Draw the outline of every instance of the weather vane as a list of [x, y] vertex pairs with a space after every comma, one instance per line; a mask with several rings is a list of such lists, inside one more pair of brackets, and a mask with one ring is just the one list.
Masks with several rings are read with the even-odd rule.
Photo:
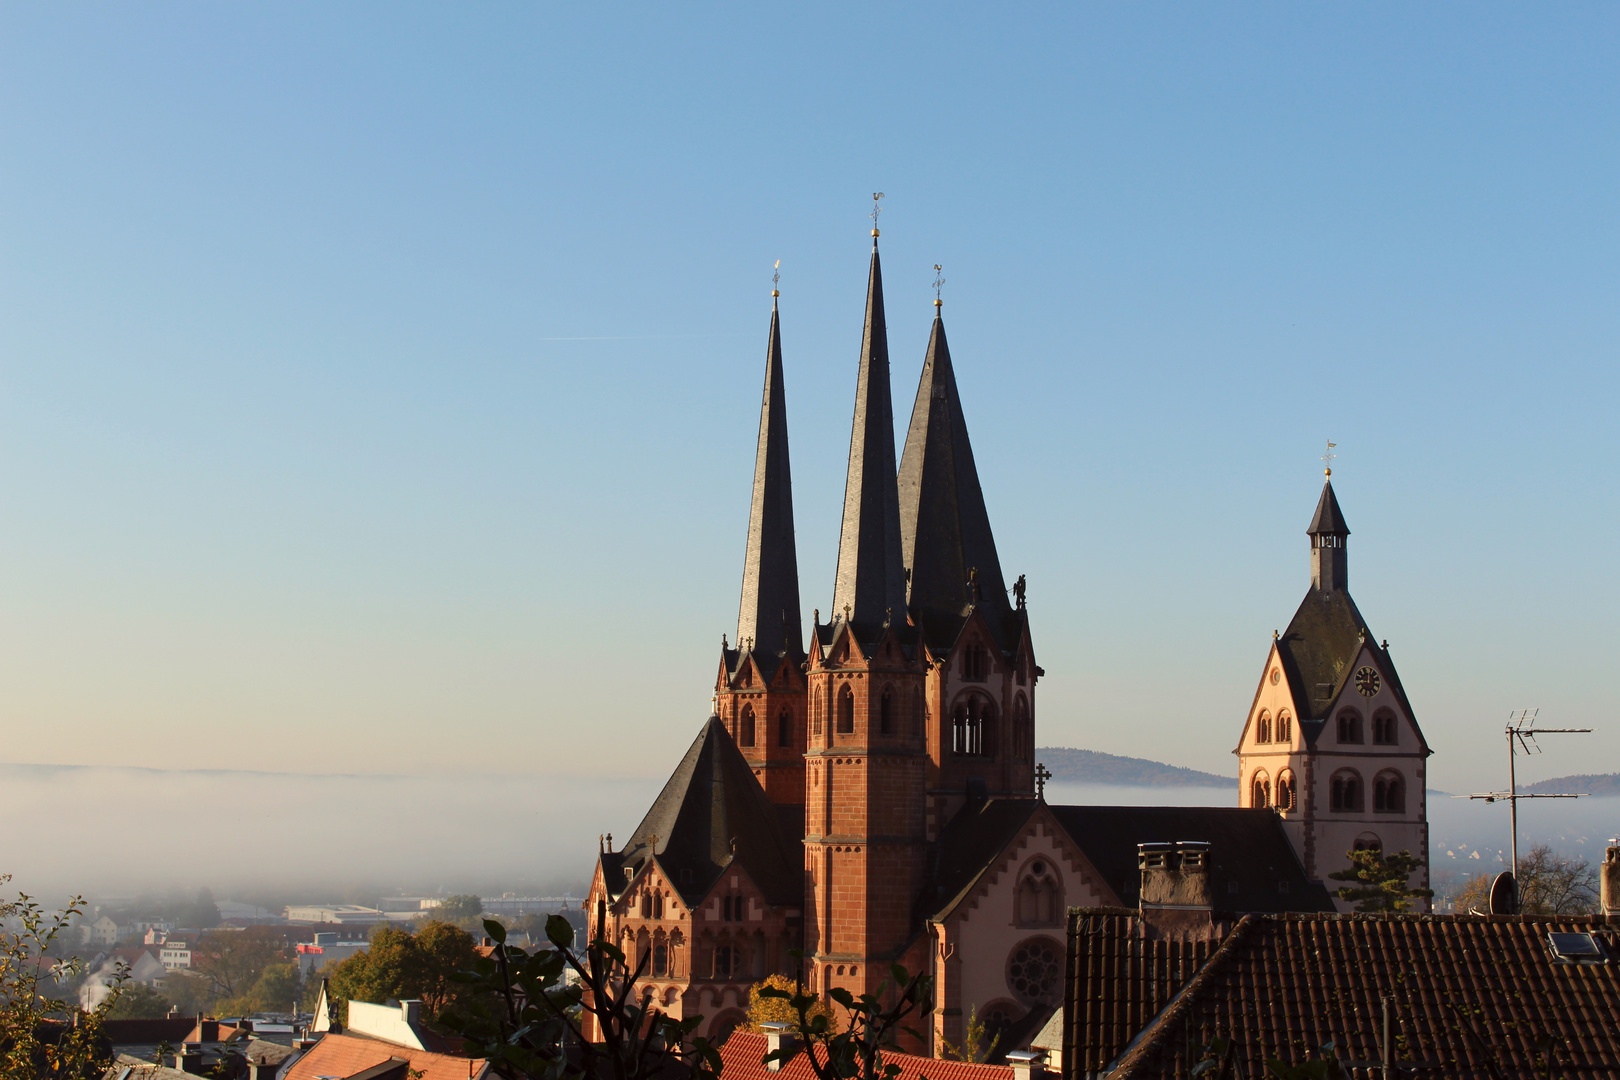
[[1324, 475], [1331, 478], [1331, 461], [1337, 456], [1331, 452], [1338, 445], [1331, 441], [1327, 441], [1326, 446], [1326, 450], [1321, 457], [1325, 464]]
[[774, 263], [772, 282], [773, 285], [772, 296], [775, 297], [779, 295], [779, 291], [778, 287], [780, 275], [779, 271], [780, 263], [780, 258]]
[[936, 272], [936, 277], [932, 284], [936, 291], [936, 299], [935, 306], [938, 307], [942, 305], [941, 294], [942, 287], [945, 281], [942, 275], [942, 264], [934, 264], [934, 268]]
[[872, 234], [875, 238], [879, 235], [878, 224], [878, 220], [882, 209], [879, 201], [884, 197], [884, 193], [877, 192], [873, 194], [874, 205], [870, 214], [873, 224]]

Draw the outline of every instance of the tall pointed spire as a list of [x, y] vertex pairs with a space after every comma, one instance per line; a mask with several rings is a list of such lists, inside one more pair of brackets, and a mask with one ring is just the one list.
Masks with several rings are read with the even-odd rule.
[[1325, 483], [1318, 505], [1308, 530], [1312, 545], [1311, 566], [1314, 587], [1323, 592], [1347, 589], [1347, 538], [1350, 532], [1345, 522], [1329, 478]]
[[803, 649], [792, 498], [783, 367], [776, 294], [774, 289], [747, 548], [737, 631], [739, 648], [749, 648], [768, 657], [784, 653], [802, 657]]
[[872, 629], [891, 619], [904, 624], [906, 595], [902, 557], [889, 368], [880, 263], [874, 228], [866, 314], [853, 422], [833, 608], [834, 621], [847, 617], [858, 626]]
[[904, 562], [910, 571], [908, 603], [915, 619], [925, 627], [935, 648], [950, 648], [955, 635], [967, 604], [980, 604], [997, 614], [1009, 610], [1002, 573], [963, 415], [942, 319], [938, 306], [898, 475]]

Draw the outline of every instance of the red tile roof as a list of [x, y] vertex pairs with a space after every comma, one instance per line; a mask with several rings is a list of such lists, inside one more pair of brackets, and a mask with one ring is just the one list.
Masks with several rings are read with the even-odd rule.
[[348, 1078], [396, 1058], [409, 1060], [411, 1070], [421, 1071], [421, 1080], [475, 1080], [486, 1075], [487, 1063], [484, 1059], [472, 1059], [428, 1052], [344, 1034], [327, 1034], [284, 1073], [283, 1080], [315, 1080], [319, 1076]]
[[[1395, 1063], [1427, 1064], [1425, 1075], [1453, 1078], [1546, 1075], [1545, 1038], [1553, 1039], [1553, 1075], [1620, 1077], [1620, 928], [1594, 917], [1286, 915], [1248, 915], [1109, 1073], [1111, 1080], [1187, 1077], [1187, 1049], [1207, 1046], [1216, 1035], [1230, 1038], [1245, 1076], [1267, 1076], [1266, 1057], [1299, 1063], [1315, 1048], [1332, 1041], [1341, 1061], [1369, 1063], [1379, 1061], [1383, 998], [1390, 998]], [[1604, 951], [1605, 964], [1581, 965], [1555, 962], [1547, 936], [1551, 933], [1593, 934]], [[1079, 977], [1069, 987], [1069, 1016], [1085, 990]], [[1372, 1077], [1378, 1070], [1351, 1066], [1351, 1076]]]
[[[813, 1069], [802, 1052], [782, 1064], [780, 1071], [772, 1072], [762, 1063], [766, 1052], [766, 1036], [737, 1030], [719, 1050], [723, 1061], [722, 1080], [816, 1080]], [[883, 1054], [883, 1062], [900, 1065], [901, 1070], [895, 1080], [920, 1080], [925, 1074], [928, 1080], [1011, 1080], [1012, 1068], [1005, 1066], [977, 1065], [899, 1053]]]

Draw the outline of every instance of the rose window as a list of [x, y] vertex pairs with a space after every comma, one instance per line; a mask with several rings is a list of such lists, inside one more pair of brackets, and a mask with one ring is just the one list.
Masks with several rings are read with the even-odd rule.
[[1008, 984], [1018, 996], [1029, 1002], [1049, 1002], [1056, 1001], [1063, 971], [1063, 960], [1057, 948], [1049, 941], [1038, 939], [1021, 944], [1011, 956], [1008, 966]]

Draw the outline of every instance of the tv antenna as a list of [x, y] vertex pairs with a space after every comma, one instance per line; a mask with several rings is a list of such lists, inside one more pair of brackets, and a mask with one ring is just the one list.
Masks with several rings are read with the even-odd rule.
[[1520, 799], [1585, 797], [1588, 793], [1518, 793], [1516, 785], [1516, 757], [1522, 754], [1528, 756], [1543, 753], [1535, 738], [1540, 734], [1561, 733], [1591, 733], [1593, 728], [1542, 728], [1535, 726], [1540, 709], [1523, 709], [1510, 714], [1505, 733], [1509, 754], [1509, 790], [1455, 796], [1490, 803], [1505, 799], [1510, 805], [1510, 869], [1517, 882], [1517, 803]]

